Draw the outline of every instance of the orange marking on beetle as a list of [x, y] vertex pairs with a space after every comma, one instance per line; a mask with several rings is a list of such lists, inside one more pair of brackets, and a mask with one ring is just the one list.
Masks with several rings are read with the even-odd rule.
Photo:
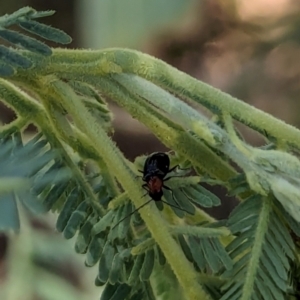
[[152, 193], [156, 193], [161, 191], [162, 190], [163, 182], [159, 177], [155, 176], [151, 178], [147, 184], [148, 187], [150, 192]]

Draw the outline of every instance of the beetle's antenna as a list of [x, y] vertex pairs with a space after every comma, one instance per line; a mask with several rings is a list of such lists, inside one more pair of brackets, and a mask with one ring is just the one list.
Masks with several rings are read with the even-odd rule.
[[154, 200], [151, 199], [149, 200], [143, 204], [139, 207], [137, 208], [129, 214], [123, 218], [116, 224], [111, 228], [113, 229], [117, 226], [123, 221], [129, 217], [142, 208], [152, 201]]
[[163, 185], [163, 187], [171, 192], [172, 198], [177, 205], [174, 205], [167, 202], [163, 200], [159, 200], [166, 204], [170, 206], [186, 212], [190, 214], [192, 213], [188, 211], [180, 207], [180, 206], [178, 202], [174, 196], [173, 190], [167, 186]]
[[[171, 204], [166, 201], [165, 201], [161, 199], [160, 201], [168, 205], [169, 206], [174, 207], [172, 208], [176, 208], [182, 211], [184, 211], [190, 214], [192, 213], [176, 205]], [[173, 198], [176, 203], [178, 202]]]
[[[137, 208], [129, 214], [123, 218], [116, 224], [112, 227], [112, 230], [116, 227], [123, 221], [145, 206], [152, 201], [155, 201], [152, 199], [150, 199], [139, 207]], [[158, 201], [160, 201], [171, 207], [175, 208], [188, 213], [190, 214], [192, 213], [180, 207], [178, 203], [175, 199], [172, 192], [173, 201], [174, 200], [177, 204], [178, 205], [171, 204], [166, 201], [162, 200], [162, 199]]]

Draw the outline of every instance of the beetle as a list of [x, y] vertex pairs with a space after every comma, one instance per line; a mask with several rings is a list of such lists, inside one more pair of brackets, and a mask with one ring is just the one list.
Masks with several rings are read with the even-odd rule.
[[[140, 206], [119, 221], [112, 229], [114, 228], [125, 219], [130, 216], [153, 200], [156, 201], [161, 201], [168, 205], [184, 211], [189, 212], [179, 206], [179, 205], [175, 198], [174, 198], [172, 189], [165, 185], [164, 182], [170, 179], [175, 176], [170, 176], [165, 178], [168, 174], [175, 170], [179, 165], [174, 166], [170, 170], [170, 161], [169, 156], [165, 153], [161, 152], [157, 152], [147, 157], [144, 164], [143, 171], [139, 170], [143, 175], [142, 179], [145, 183], [141, 187], [147, 191], [147, 192], [144, 196], [147, 194], [149, 195], [151, 199]], [[162, 200], [163, 192], [163, 188], [164, 188], [170, 191], [174, 200], [177, 205], [174, 205]]]
[[170, 160], [167, 154], [161, 152], [157, 152], [148, 157], [145, 162], [143, 171], [138, 170], [143, 174], [142, 180], [147, 183], [141, 185], [147, 192], [150, 197], [155, 201], [161, 201], [163, 194], [163, 188], [172, 191], [168, 186], [164, 185], [164, 182], [168, 180], [173, 177], [164, 178], [178, 167], [177, 165], [170, 169]]

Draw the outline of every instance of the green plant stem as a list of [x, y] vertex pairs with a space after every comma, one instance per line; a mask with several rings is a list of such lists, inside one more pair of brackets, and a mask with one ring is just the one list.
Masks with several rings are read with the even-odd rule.
[[160, 111], [163, 111], [168, 114], [168, 117], [180, 124], [184, 129], [191, 130], [196, 133], [211, 146], [216, 146], [217, 143], [212, 132], [215, 130], [216, 134], [220, 128], [216, 126], [211, 127], [216, 124], [211, 122], [203, 115], [184, 102], [178, 99], [154, 84], [146, 80], [135, 75], [123, 74], [116, 74], [111, 77], [125, 88], [132, 95], [139, 96], [149, 102], [155, 107], [159, 107]]
[[[70, 87], [66, 84], [60, 81], [54, 79], [50, 82], [47, 80], [49, 92], [53, 93], [53, 89], [58, 95], [63, 105], [72, 115], [74, 121], [78, 128], [86, 133], [90, 140], [94, 141], [95, 147], [99, 152], [100, 155], [115, 174], [123, 187], [130, 195], [136, 207], [143, 204], [142, 196], [143, 194], [141, 187], [137, 186], [134, 174], [128, 166], [120, 151], [116, 148], [111, 139], [107, 136], [105, 132], [97, 123], [84, 106]], [[198, 283], [196, 279], [196, 274], [184, 255], [169, 233], [165, 222], [160, 215], [154, 205], [150, 205], [139, 211], [153, 237], [161, 248], [183, 288], [188, 299], [211, 299]]]
[[267, 134], [275, 137], [284, 144], [288, 142], [299, 148], [300, 142], [300, 131], [294, 127], [282, 121], [277, 119], [270, 115], [227, 94], [176, 69], [161, 61], [150, 56], [133, 51], [118, 49], [106, 50], [105, 55], [110, 57], [112, 62], [121, 67], [123, 73], [130, 73], [138, 75], [179, 96], [192, 100], [205, 106], [210, 109], [211, 107], [216, 108], [221, 111], [228, 112], [233, 118], [259, 132], [263, 134]]
[[[49, 58], [42, 58], [32, 53], [26, 52], [26, 55], [36, 63], [35, 72], [40, 75], [52, 74], [54, 73], [60, 76], [73, 74], [75, 78], [79, 79], [80, 77], [84, 80], [86, 75], [101, 76], [109, 74], [125, 73], [134, 74], [146, 79], [179, 96], [196, 102], [205, 106], [209, 109], [214, 109], [229, 113], [233, 118], [255, 130], [259, 131], [260, 133], [275, 137], [282, 144], [291, 144], [298, 149], [300, 148], [300, 131], [294, 127], [282, 121], [275, 118], [269, 114], [259, 110], [223, 92], [182, 72], [160, 60], [137, 51], [125, 49], [112, 48], [97, 51], [85, 50], [53, 49], [53, 55]], [[28, 73], [19, 69], [15, 76], [26, 78]]]
[[212, 176], [222, 180], [226, 182], [231, 177], [235, 176], [236, 172], [224, 161], [205, 145], [191, 136], [180, 126], [164, 117], [152, 108], [147, 106], [134, 95], [130, 94], [118, 84], [110, 80], [102, 78], [98, 79], [92, 78], [87, 81], [99, 87], [104, 94], [110, 97], [129, 112], [134, 117], [143, 123], [167, 146], [185, 155], [192, 163]]
[[39, 126], [49, 142], [55, 149], [59, 149], [63, 158], [64, 158], [64, 162], [68, 165], [67, 166], [71, 168], [74, 179], [78, 181], [78, 183], [83, 188], [87, 195], [87, 198], [89, 202], [93, 208], [100, 216], [104, 215], [104, 210], [100, 204], [99, 204], [97, 199], [92, 189], [88, 183], [83, 176], [77, 165], [75, 165], [62, 144], [61, 141], [56, 138], [57, 137], [53, 135], [53, 128], [48, 126], [44, 124], [42, 120], [37, 120], [37, 124], [39, 124]]
[[187, 222], [189, 224], [196, 224], [204, 222], [207, 222], [212, 223], [216, 221], [215, 218], [214, 218], [204, 211], [203, 210], [196, 207], [196, 210], [194, 215], [186, 214], [184, 218]]
[[176, 235], [178, 234], [182, 234], [191, 236], [204, 237], [217, 237], [228, 236], [230, 235], [230, 231], [226, 228], [214, 228], [198, 227], [186, 225], [171, 225], [173, 226], [169, 226], [170, 230], [171, 233]]
[[152, 238], [148, 238], [148, 239], [142, 242], [138, 245], [132, 248], [131, 253], [133, 255], [139, 255], [146, 252], [149, 249], [154, 247], [155, 245], [155, 240]]
[[129, 202], [129, 198], [127, 193], [125, 192], [123, 192], [123, 193], [119, 195], [113, 199], [109, 202], [108, 207], [109, 209], [113, 210], [120, 206], [124, 205], [128, 200]]
[[22, 117], [18, 117], [18, 118], [14, 120], [8, 124], [1, 126], [0, 130], [0, 134], [4, 136], [9, 135], [14, 132], [16, 131], [20, 131], [27, 126], [30, 122], [27, 118], [27, 120]]
[[[94, 148], [91, 142], [86, 139], [84, 133], [79, 131], [76, 127], [72, 127], [63, 112], [63, 108], [58, 105], [59, 102], [50, 94], [45, 93], [43, 87], [39, 88], [36, 81], [30, 82], [34, 87], [35, 92], [36, 92], [43, 104], [50, 121], [57, 134], [62, 138], [75, 150], [84, 158], [87, 157], [90, 159], [95, 159], [100, 169], [103, 180], [106, 184], [108, 191], [112, 197], [118, 196], [119, 192], [115, 179], [109, 171], [107, 166]], [[98, 209], [99, 212], [99, 206]]]
[[[232, 140], [232, 136], [229, 137], [227, 133], [213, 122], [209, 121], [206, 117], [196, 110], [153, 84], [136, 76], [124, 74], [114, 75], [113, 78], [116, 78], [132, 95], [142, 95], [155, 106], [160, 108], [160, 110], [164, 111], [174, 120], [182, 125], [185, 130], [194, 132], [209, 145], [213, 148], [216, 148], [232, 160], [236, 162], [240, 167], [246, 171], [250, 166], [248, 158], [250, 154], [245, 151], [246, 147], [242, 145], [242, 141], [235, 139]], [[231, 119], [226, 124], [232, 124]]]

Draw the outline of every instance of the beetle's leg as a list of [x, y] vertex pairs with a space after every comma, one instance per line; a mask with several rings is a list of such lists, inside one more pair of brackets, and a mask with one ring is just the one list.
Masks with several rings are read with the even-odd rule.
[[180, 168], [180, 166], [179, 165], [175, 165], [174, 167], [168, 170], [167, 174], [172, 172], [177, 168], [182, 171], [189, 170], [190, 170], [190, 168], [186, 168], [184, 169]]
[[163, 179], [164, 182], [172, 178], [180, 177], [184, 177], [184, 175], [180, 175], [178, 176], [171, 176], [165, 179]]
[[148, 192], [142, 196], [144, 197], [149, 193], [149, 189], [146, 187], [148, 187], [146, 183], [142, 185], [142, 188]]

